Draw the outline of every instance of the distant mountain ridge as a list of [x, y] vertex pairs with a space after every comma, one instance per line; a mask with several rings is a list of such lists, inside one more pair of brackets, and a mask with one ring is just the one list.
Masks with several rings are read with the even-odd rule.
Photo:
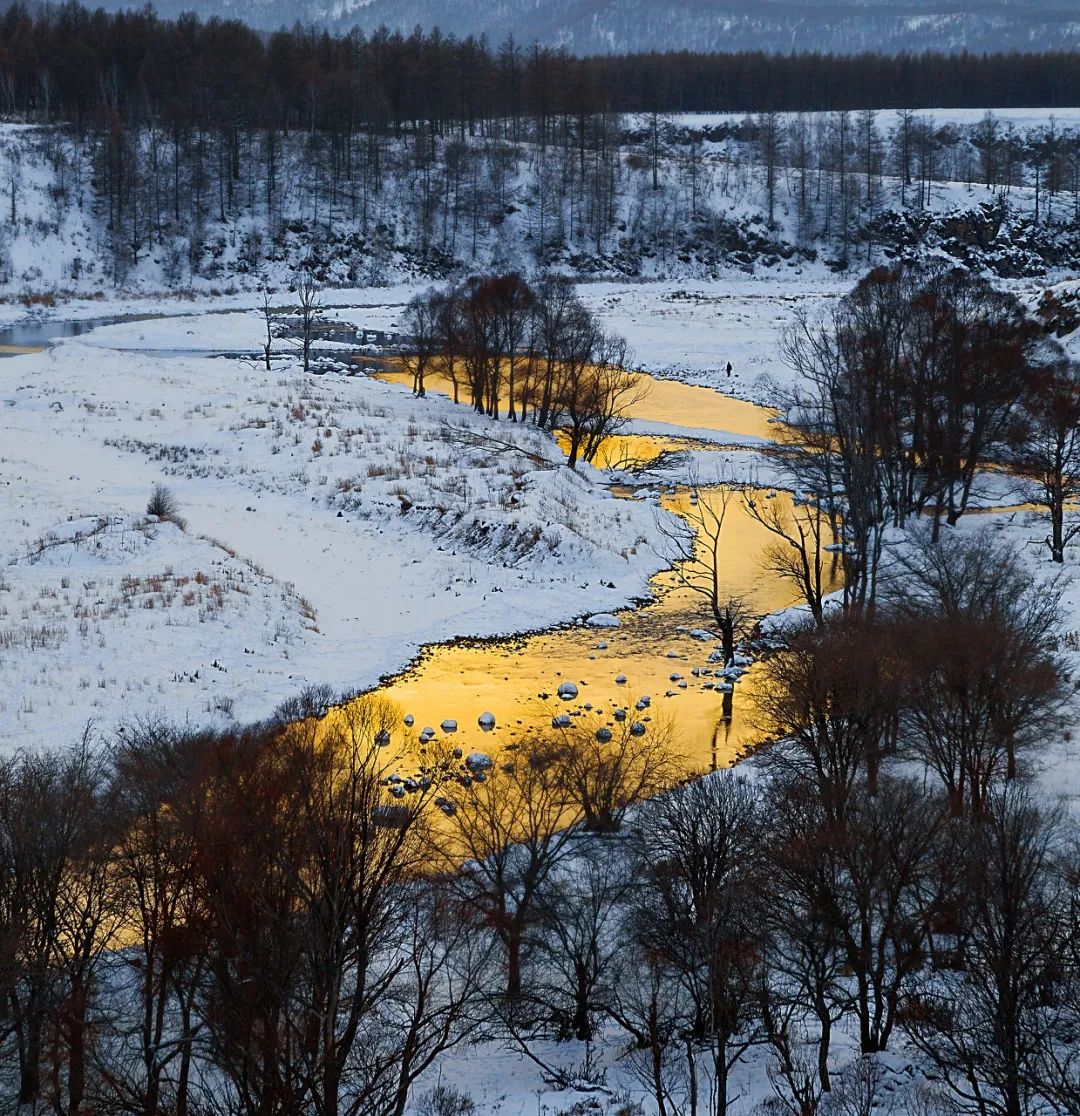
[[[542, 43], [563, 46], [577, 54], [689, 49], [725, 51], [760, 50], [773, 52], [814, 51], [845, 53], [878, 50], [889, 53], [930, 50], [961, 51], [1080, 49], [1080, 8], [1069, 0], [675, 0], [663, 3], [652, 0], [299, 0], [156, 0], [158, 13], [170, 17], [191, 9], [203, 16], [235, 17], [263, 29], [292, 25], [297, 19], [341, 31], [356, 27], [369, 32], [382, 25], [405, 32], [436, 27], [459, 36], [485, 34], [495, 43], [512, 34], [520, 44]], [[131, 0], [94, 0], [110, 10], [131, 6]]]

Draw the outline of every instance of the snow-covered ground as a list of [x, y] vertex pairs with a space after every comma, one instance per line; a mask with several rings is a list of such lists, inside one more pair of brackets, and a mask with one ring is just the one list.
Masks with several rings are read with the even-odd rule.
[[[654, 529], [652, 510], [612, 496], [592, 471], [570, 472], [552, 439], [526, 428], [492, 424], [436, 396], [417, 402], [403, 389], [360, 377], [304, 375], [290, 358], [267, 374], [252, 362], [199, 356], [166, 357], [108, 349], [94, 336], [0, 362], [0, 517], [5, 526], [0, 584], [0, 735], [5, 747], [73, 738], [91, 718], [101, 727], [154, 712], [193, 720], [260, 717], [309, 682], [354, 691], [405, 665], [427, 641], [529, 630], [624, 603], [642, 594], [660, 561], [647, 543]], [[153, 484], [168, 484], [188, 521], [185, 533], [168, 524], [141, 524]], [[239, 323], [229, 345], [238, 347], [245, 318], [200, 318], [220, 341], [222, 321]], [[485, 443], [493, 432], [505, 445]]]
[[[939, 126], [949, 124], [968, 126], [979, 124], [989, 111], [1005, 125], [1010, 125], [1020, 132], [1047, 126], [1052, 118], [1060, 129], [1080, 126], [1080, 107], [1065, 107], [1052, 110], [1038, 107], [1026, 108], [966, 108], [933, 108], [916, 110], [914, 115], [917, 119], [931, 120]], [[741, 124], [748, 115], [744, 113], [678, 113], [669, 118], [674, 124], [690, 128], [706, 128]], [[896, 126], [899, 112], [890, 109], [878, 112], [876, 118], [877, 126], [886, 132]], [[647, 118], [638, 121], [643, 128], [648, 122]], [[781, 117], [789, 119], [796, 114], [786, 113]], [[812, 118], [820, 114], [806, 114]]]

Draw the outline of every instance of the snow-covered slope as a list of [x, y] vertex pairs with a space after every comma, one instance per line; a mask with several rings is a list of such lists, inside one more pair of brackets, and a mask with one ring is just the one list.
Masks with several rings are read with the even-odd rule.
[[[687, 49], [706, 50], [815, 50], [845, 53], [854, 51], [1059, 49], [1080, 44], [1080, 15], [1068, 0], [985, 0], [973, 4], [954, 0], [678, 0], [660, 5], [652, 0], [305, 0], [299, 4], [278, 0], [158, 0], [159, 13], [169, 16], [193, 9], [205, 16], [233, 16], [262, 27], [290, 25], [298, 18], [337, 28], [357, 26], [369, 31], [382, 24], [407, 32], [419, 25], [461, 35], [486, 33], [494, 42], [512, 34], [519, 43], [541, 42], [563, 44], [578, 53]], [[105, 8], [129, 7], [131, 0], [105, 0]]]
[[[647, 577], [663, 563], [646, 541], [654, 531], [653, 509], [613, 497], [590, 469], [573, 473], [551, 438], [529, 426], [493, 423], [436, 395], [415, 401], [406, 390], [363, 377], [307, 376], [287, 357], [269, 374], [249, 361], [155, 354], [194, 339], [203, 323], [220, 336], [223, 321], [194, 315], [184, 319], [117, 327], [0, 364], [0, 747], [76, 738], [90, 719], [105, 731], [122, 719], [160, 715], [197, 722], [258, 719], [310, 683], [355, 691], [402, 667], [427, 641], [529, 630], [624, 603], [646, 592]], [[144, 515], [151, 487], [165, 481], [181, 505], [186, 531]], [[258, 316], [228, 315], [236, 349], [258, 334]]]

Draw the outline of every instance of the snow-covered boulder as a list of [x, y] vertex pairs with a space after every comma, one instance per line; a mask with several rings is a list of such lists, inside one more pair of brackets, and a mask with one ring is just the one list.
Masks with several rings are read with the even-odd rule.
[[572, 700], [578, 696], [579, 691], [577, 685], [572, 682], [567, 681], [560, 684], [557, 691], [558, 695], [562, 700], [567, 701]]
[[620, 619], [612, 613], [598, 613], [588, 618], [587, 624], [592, 627], [597, 628], [614, 629], [621, 628], [622, 624]]
[[490, 731], [494, 729], [496, 725], [496, 719], [493, 713], [484, 711], [478, 719], [478, 726], [484, 731]]

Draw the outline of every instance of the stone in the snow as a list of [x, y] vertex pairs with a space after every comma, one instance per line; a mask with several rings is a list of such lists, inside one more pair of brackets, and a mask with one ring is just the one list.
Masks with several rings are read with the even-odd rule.
[[632, 722], [630, 729], [630, 733], [632, 736], [639, 737], [644, 736], [646, 732], [646, 726], [641, 722]]
[[596, 649], [602, 651], [608, 649], [608, 643], [605, 641], [599, 641], [596, 645]]
[[378, 747], [384, 747], [389, 745], [391, 741], [391, 735], [389, 731], [385, 730], [380, 730], [375, 737], [375, 742]]
[[560, 714], [552, 718], [552, 727], [557, 728], [569, 728], [572, 722], [570, 716], [566, 714]]
[[627, 715], [625, 709], [616, 709], [613, 714], [615, 721], [620, 722], [625, 721]]
[[415, 718], [410, 713], [403, 718], [405, 726], [412, 726], [415, 722]]
[[691, 637], [702, 642], [711, 642], [716, 638], [714, 634], [704, 629], [693, 629], [690, 633]]
[[485, 731], [490, 731], [494, 729], [496, 725], [496, 720], [495, 715], [489, 712], [484, 712], [478, 719], [478, 724], [481, 729]]
[[577, 697], [579, 692], [577, 687], [574, 683], [566, 681], [560, 684], [557, 692], [559, 697], [564, 701], [568, 701]]
[[620, 674], [615, 677], [615, 683], [619, 685], [623, 685], [627, 683], [627, 678], [624, 674]]
[[587, 622], [589, 626], [596, 628], [603, 628], [612, 629], [621, 628], [621, 622], [618, 617], [610, 613], [599, 613], [589, 617]]
[[602, 727], [596, 730], [596, 737], [599, 742], [604, 743], [609, 742], [612, 738], [613, 735], [610, 729], [606, 727]]
[[716, 691], [727, 694], [728, 693], [733, 693], [734, 689], [734, 685], [730, 682], [723, 682], [716, 685]]
[[674, 672], [669, 675], [669, 681], [675, 682], [679, 681], [682, 677], [678, 672]]
[[450, 719], [449, 718], [441, 722], [441, 730], [445, 733], [451, 733], [456, 731], [458, 726], [456, 720]]
[[474, 752], [469, 754], [465, 761], [466, 766], [474, 776], [481, 772], [490, 769], [493, 765], [493, 761], [491, 757], [485, 753], [479, 752]]

